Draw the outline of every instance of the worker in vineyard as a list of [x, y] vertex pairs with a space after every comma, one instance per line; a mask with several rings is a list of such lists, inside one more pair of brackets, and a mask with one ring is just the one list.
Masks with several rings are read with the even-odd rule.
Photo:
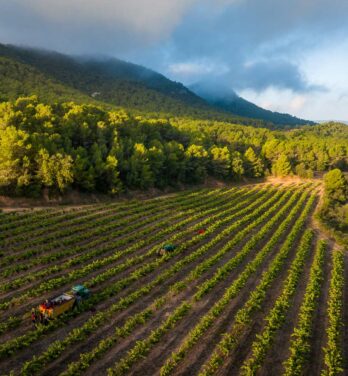
[[36, 326], [37, 316], [35, 309], [33, 308], [31, 312], [31, 320], [34, 326], [35, 324]]
[[46, 311], [45, 311], [43, 315], [43, 324], [46, 325], [49, 323], [49, 317]]
[[157, 255], [160, 256], [164, 256], [169, 253], [173, 252], [176, 248], [176, 245], [172, 244], [167, 244], [161, 248], [157, 251]]

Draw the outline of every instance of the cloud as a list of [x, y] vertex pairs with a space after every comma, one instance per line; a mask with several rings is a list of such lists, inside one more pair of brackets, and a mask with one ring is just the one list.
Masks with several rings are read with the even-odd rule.
[[298, 93], [326, 91], [326, 86], [308, 82], [305, 76], [300, 70], [298, 66], [285, 60], [271, 59], [273, 60], [266, 60], [250, 62], [243, 64], [235, 64], [232, 69], [226, 65], [221, 63], [206, 61], [202, 62], [181, 62], [169, 65], [167, 70], [166, 75], [175, 79], [180, 79], [189, 85], [198, 83], [201, 87], [204, 81], [205, 90], [218, 96], [220, 91], [222, 96], [231, 91], [231, 89], [239, 91], [245, 90], [251, 88], [256, 92], [262, 92], [270, 88], [285, 89]]
[[37, 14], [51, 21], [59, 23], [76, 22], [79, 20], [93, 25], [97, 25], [112, 28], [116, 26], [123, 28], [129, 28], [136, 33], [143, 33], [158, 36], [159, 33], [165, 33], [170, 32], [175, 25], [180, 20], [185, 9], [195, 2], [195, 0], [178, 0], [174, 1], [168, 0], [100, 0], [96, 1], [90, 0], [26, 0], [27, 11], [31, 10]]
[[[174, 64], [178, 65], [193, 61], [205, 61], [210, 66], [216, 66], [217, 70], [208, 73], [213, 76], [220, 76], [218, 66], [223, 64], [228, 66], [230, 73], [224, 78], [237, 88], [242, 89], [249, 87], [259, 91], [270, 87], [287, 88], [297, 92], [325, 90], [325, 85], [316, 83], [315, 80], [308, 80], [302, 66], [305, 57], [325, 43], [338, 39], [348, 32], [346, 17], [348, 13], [348, 2], [337, 0], [295, 0], [289, 1], [267, 0], [244, 0], [219, 2], [219, 6], [212, 0], [205, 0], [195, 3], [185, 15], [178, 28], [175, 29], [171, 37], [157, 51], [155, 67], [165, 73], [172, 73], [167, 67]], [[145, 63], [151, 64], [152, 51], [142, 59]], [[192, 76], [199, 80], [199, 74], [192, 72]], [[201, 79], [207, 79], [203, 69]], [[170, 76], [180, 79], [182, 75]], [[189, 82], [191, 78], [187, 75], [185, 79]], [[161, 58], [161, 52], [165, 58]]]
[[203, 61], [196, 61], [176, 63], [170, 64], [167, 69], [167, 75], [172, 76], [184, 81], [188, 84], [190, 84], [203, 77], [207, 78], [212, 75], [215, 76], [222, 76], [226, 75], [229, 71], [228, 65], [215, 63], [205, 60]]
[[309, 119], [317, 121], [322, 120], [348, 120], [347, 107], [348, 109], [348, 97], [344, 98], [340, 101], [338, 100], [339, 94], [327, 92], [307, 93], [298, 94], [286, 89], [280, 89], [270, 88], [260, 93], [250, 89], [241, 91], [240, 94], [248, 100], [260, 106], [273, 111], [277, 111], [282, 113], [287, 112], [305, 119]]
[[242, 67], [238, 75], [233, 79], [237, 80], [235, 85], [236, 89], [243, 89], [252, 87], [256, 91], [262, 91], [270, 87], [274, 87], [282, 89], [290, 89], [295, 92], [319, 91], [327, 89], [324, 86], [311, 84], [306, 81], [305, 77], [301, 73], [298, 66], [285, 60], [266, 60], [268, 61], [263, 61], [246, 64]]
[[168, 67], [170, 72], [174, 74], [182, 75], [186, 75], [207, 74], [212, 72], [214, 68], [210, 65], [205, 64], [201, 63], [196, 63], [186, 62], [184, 63], [180, 63], [172, 64]]
[[14, 0], [8, 1], [0, 0], [0, 35], [6, 38], [5, 42], [26, 44], [72, 52], [115, 54], [158, 43], [169, 36], [172, 31], [181, 20], [185, 12], [196, 0], [58, 0]]

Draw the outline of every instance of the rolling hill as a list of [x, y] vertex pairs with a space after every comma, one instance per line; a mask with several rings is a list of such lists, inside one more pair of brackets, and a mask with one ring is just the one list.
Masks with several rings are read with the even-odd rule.
[[0, 45], [0, 70], [1, 78], [0, 89], [0, 96], [3, 100], [16, 98], [20, 95], [26, 95], [37, 94], [41, 100], [49, 100], [87, 102], [101, 102], [116, 106], [148, 112], [158, 112], [181, 115], [202, 111], [212, 111], [211, 105], [190, 91], [181, 84], [174, 82], [155, 72], [145, 68], [113, 58], [101, 60], [81, 58], [75, 58], [58, 53], [4, 45]]
[[282, 126], [312, 124], [310, 122], [284, 114], [280, 114], [265, 110], [239, 97], [235, 94], [227, 96], [218, 95], [213, 97], [203, 90], [201, 86], [194, 86], [192, 91], [180, 83], [169, 80], [164, 76], [150, 69], [114, 58], [73, 57], [54, 52], [0, 44], [0, 100], [12, 100], [22, 95], [26, 96], [36, 94], [40, 100], [49, 102], [60, 101], [74, 101], [80, 103], [95, 103], [126, 108], [126, 109], [159, 116], [190, 116], [195, 118], [214, 119], [266, 127], [271, 127], [275, 124]]

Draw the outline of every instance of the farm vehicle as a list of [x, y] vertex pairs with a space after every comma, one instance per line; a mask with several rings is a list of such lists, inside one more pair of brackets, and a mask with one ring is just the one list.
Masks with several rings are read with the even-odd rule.
[[70, 292], [61, 294], [52, 298], [47, 299], [36, 308], [32, 308], [31, 317], [33, 323], [47, 323], [50, 319], [54, 319], [66, 312], [73, 309], [79, 305], [81, 301], [90, 298], [90, 290], [82, 285], [75, 285]]

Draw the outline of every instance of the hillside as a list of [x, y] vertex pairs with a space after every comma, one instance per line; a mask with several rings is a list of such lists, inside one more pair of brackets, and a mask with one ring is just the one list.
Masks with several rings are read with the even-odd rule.
[[46, 101], [60, 100], [67, 101], [72, 100], [78, 102], [101, 102], [120, 107], [152, 113], [163, 113], [175, 115], [188, 115], [209, 112], [227, 118], [231, 116], [213, 108], [206, 102], [179, 83], [174, 82], [155, 72], [140, 66], [115, 59], [106, 59], [102, 61], [93, 59], [75, 58], [58, 53], [4, 45], [0, 45], [1, 73], [0, 93], [3, 100], [14, 99], [21, 95], [38, 95], [41, 100]]
[[[121, 97], [117, 91], [122, 91], [127, 89], [122, 82], [127, 82], [134, 85], [135, 88], [142, 89], [149, 89], [165, 95], [175, 100], [178, 100], [194, 106], [207, 106], [206, 102], [190, 91], [180, 83], [174, 82], [155, 72], [144, 67], [113, 58], [108, 58], [103, 60], [91, 58], [79, 57], [72, 57], [54, 52], [0, 45], [0, 54], [22, 62], [31, 66], [63, 83], [81, 91], [91, 96], [97, 93], [96, 98], [108, 101], [114, 101], [121, 105], [120, 101]], [[134, 104], [137, 103], [135, 98]]]
[[314, 122], [298, 118], [288, 114], [285, 114], [264, 109], [250, 102], [239, 96], [232, 90], [223, 86], [216, 86], [216, 84], [198, 83], [189, 88], [198, 95], [205, 99], [213, 106], [227, 112], [243, 117], [259, 119], [281, 126], [312, 125], [316, 124]]
[[307, 124], [308, 122], [286, 115], [277, 114], [261, 109], [254, 105], [239, 98], [238, 105], [229, 101], [207, 101], [180, 83], [172, 81], [160, 74], [144, 67], [114, 58], [102, 58], [73, 57], [57, 53], [28, 48], [24, 48], [0, 44], [0, 100], [13, 100], [20, 96], [36, 94], [42, 102], [67, 101], [73, 101], [79, 103], [96, 103], [119, 107], [151, 116], [186, 116], [205, 119], [213, 119], [256, 126], [273, 127], [273, 123], [281, 126], [290, 125]]
[[66, 101], [73, 100], [79, 103], [88, 103], [95, 102], [92, 98], [75, 89], [63, 84], [56, 80], [49, 77], [35, 68], [27, 64], [25, 64], [7, 57], [0, 56], [0, 101], [14, 100], [21, 96], [29, 96], [35, 94], [41, 99], [47, 102], [62, 101]]

